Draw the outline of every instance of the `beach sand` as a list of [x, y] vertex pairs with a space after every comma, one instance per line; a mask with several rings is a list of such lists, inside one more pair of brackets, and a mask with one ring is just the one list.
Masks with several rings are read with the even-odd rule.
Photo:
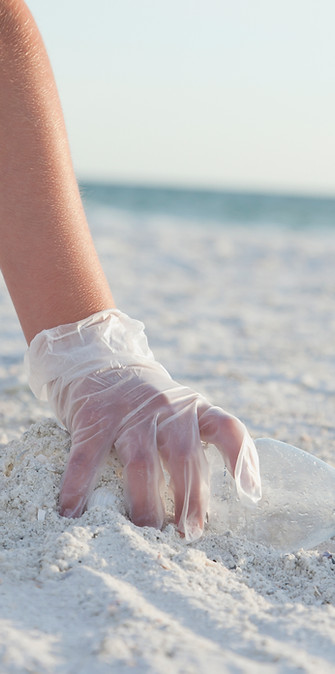
[[[27, 387], [21, 359], [25, 345], [3, 284], [0, 299], [1, 330], [0, 409], [1, 433], [0, 484], [0, 673], [103, 674], [109, 672], [211, 674], [318, 672], [335, 672], [335, 540], [327, 540], [315, 549], [283, 552], [236, 535], [216, 513], [216, 502], [212, 497], [212, 513], [201, 541], [186, 546], [169, 520], [162, 531], [135, 527], [128, 519], [124, 508], [120, 465], [113, 454], [86, 513], [76, 521], [59, 517], [57, 507], [60, 479], [69, 449], [69, 436], [51, 417], [49, 408], [35, 400]], [[150, 345], [156, 356], [177, 380], [188, 384], [243, 420], [254, 438], [271, 437], [296, 445], [335, 466], [335, 428], [334, 419], [335, 367], [334, 346], [335, 236], [330, 232], [208, 227], [166, 221], [134, 220], [102, 210], [95, 214], [98, 224], [96, 244], [120, 309], [145, 322]]]

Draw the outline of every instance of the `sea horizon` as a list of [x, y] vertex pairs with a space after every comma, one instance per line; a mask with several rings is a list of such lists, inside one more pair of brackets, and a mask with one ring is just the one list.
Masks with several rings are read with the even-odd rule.
[[272, 225], [297, 229], [313, 227], [333, 228], [335, 224], [335, 195], [308, 194], [290, 192], [232, 189], [155, 184], [89, 179], [81, 179], [79, 185], [85, 205], [95, 204], [112, 209], [153, 216], [162, 215], [200, 222], [210, 222], [219, 224]]

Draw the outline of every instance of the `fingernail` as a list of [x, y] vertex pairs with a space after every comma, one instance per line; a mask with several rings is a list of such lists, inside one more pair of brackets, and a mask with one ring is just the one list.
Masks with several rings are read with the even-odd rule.
[[192, 543], [198, 540], [202, 537], [203, 533], [203, 529], [198, 522], [193, 522], [187, 521], [184, 526], [183, 530], [179, 530], [184, 537], [187, 544]]

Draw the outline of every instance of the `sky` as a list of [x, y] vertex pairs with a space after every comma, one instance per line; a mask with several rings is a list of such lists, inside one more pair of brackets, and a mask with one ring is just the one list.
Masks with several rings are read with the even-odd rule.
[[27, 0], [47, 46], [61, 98], [76, 172], [79, 178], [132, 183], [293, 192], [335, 195], [335, 0], [158, 0]]

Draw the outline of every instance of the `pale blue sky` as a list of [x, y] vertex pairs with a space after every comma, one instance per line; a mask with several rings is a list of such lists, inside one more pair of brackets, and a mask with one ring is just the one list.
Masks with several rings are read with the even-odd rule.
[[27, 0], [47, 45], [60, 92], [75, 165], [78, 176], [113, 180], [256, 189], [271, 189], [335, 194], [335, 1], [331, 0], [97, 0]]

